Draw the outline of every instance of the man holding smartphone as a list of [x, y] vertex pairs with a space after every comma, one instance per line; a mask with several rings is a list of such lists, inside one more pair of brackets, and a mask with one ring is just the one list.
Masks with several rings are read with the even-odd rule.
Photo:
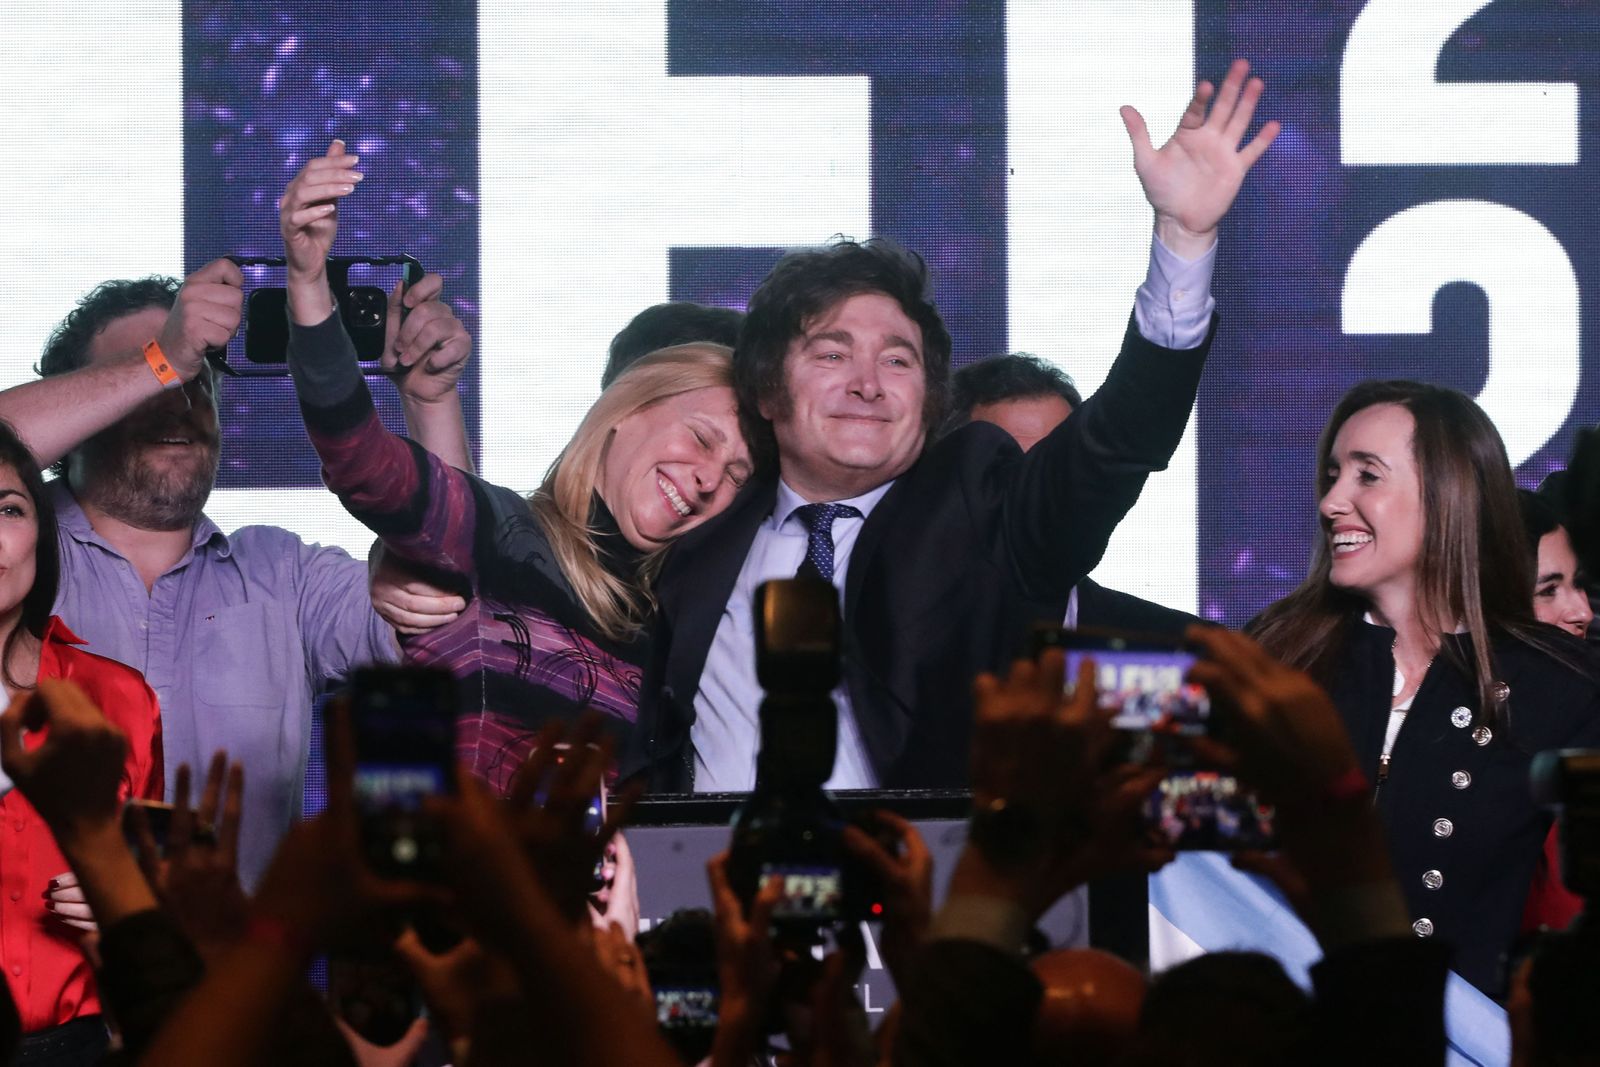
[[[300, 813], [314, 702], [319, 693], [363, 663], [393, 661], [399, 656], [392, 631], [370, 608], [366, 565], [339, 549], [307, 544], [288, 529], [256, 525], [226, 535], [202, 511], [217, 476], [221, 438], [214, 371], [204, 354], [226, 345], [241, 322], [243, 276], [234, 262], [219, 258], [178, 283], [169, 277], [107, 282], [88, 294], [51, 335], [38, 364], [41, 379], [0, 392], [0, 417], [12, 425], [40, 463], [60, 475], [50, 485], [59, 517], [62, 581], [55, 609], [94, 651], [140, 670], [160, 698], [168, 789], [179, 763], [203, 768], [220, 748], [246, 767], [239, 873], [246, 888], [255, 885], [282, 834]], [[431, 322], [448, 321], [450, 349], [464, 360], [471, 341], [448, 307], [437, 299], [441, 282], [432, 275], [407, 292], [403, 343]]]

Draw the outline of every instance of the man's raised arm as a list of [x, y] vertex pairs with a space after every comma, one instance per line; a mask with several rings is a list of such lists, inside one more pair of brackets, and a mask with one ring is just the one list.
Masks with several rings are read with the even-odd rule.
[[1248, 172], [1277, 136], [1280, 124], [1268, 121], [1248, 144], [1243, 142], [1264, 87], [1243, 59], [1235, 61], [1219, 89], [1202, 80], [1168, 143], [1154, 149], [1142, 117], [1130, 106], [1121, 110], [1134, 150], [1135, 170], [1154, 213], [1151, 267], [1137, 295], [1133, 317], [1119, 356], [1101, 389], [1025, 456], [1008, 488], [1007, 544], [1020, 578], [1035, 595], [1063, 596], [1099, 562], [1115, 528], [1137, 500], [1148, 474], [1165, 468], [1182, 439], [1197, 393], [1213, 320], [1209, 283], [1220, 221], [1232, 205]]
[[13, 427], [43, 468], [51, 465], [88, 438], [110, 426], [164, 389], [181, 387], [201, 373], [207, 348], [226, 346], [241, 321], [243, 276], [238, 266], [228, 259], [217, 259], [187, 277], [159, 334], [140, 341], [139, 345], [73, 371], [33, 381], [0, 392], [0, 417]]
[[1159, 149], [1153, 147], [1144, 119], [1133, 106], [1120, 109], [1134, 152], [1135, 171], [1155, 215], [1150, 271], [1136, 298], [1135, 317], [1142, 336], [1163, 347], [1185, 349], [1197, 347], [1208, 333], [1214, 303], [1209, 291], [1220, 221], [1232, 205], [1246, 175], [1282, 129], [1276, 120], [1267, 122], [1250, 142], [1241, 146], [1264, 88], [1260, 78], [1248, 78], [1249, 63], [1239, 58], [1232, 65], [1219, 90], [1208, 81], [1200, 82], [1171, 139]]

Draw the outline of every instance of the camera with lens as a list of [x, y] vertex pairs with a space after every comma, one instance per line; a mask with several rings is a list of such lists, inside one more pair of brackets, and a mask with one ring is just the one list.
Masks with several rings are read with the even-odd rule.
[[767, 582], [757, 589], [754, 610], [758, 678], [765, 693], [760, 709], [760, 741], [755, 788], [735, 816], [728, 866], [730, 882], [748, 912], [757, 893], [775, 880], [782, 888], [773, 916], [774, 936], [790, 946], [821, 943], [826, 933], [882, 914], [882, 890], [875, 877], [845, 850], [841, 835], [848, 821], [822, 786], [832, 774], [836, 752], [838, 712], [831, 693], [840, 680], [841, 626], [838, 593], [830, 583], [813, 577]]

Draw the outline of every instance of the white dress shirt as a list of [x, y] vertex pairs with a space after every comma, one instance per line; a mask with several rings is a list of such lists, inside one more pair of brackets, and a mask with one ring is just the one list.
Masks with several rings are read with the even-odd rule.
[[[697, 791], [747, 791], [753, 788], [760, 733], [758, 712], [763, 693], [756, 675], [754, 654], [753, 599], [757, 586], [768, 580], [794, 577], [805, 557], [809, 538], [807, 527], [796, 511], [807, 502], [780, 479], [774, 511], [759, 527], [710, 646], [695, 700], [697, 716], [690, 735], [695, 749], [695, 787]], [[836, 760], [826, 787], [830, 789], [876, 788], [878, 780], [860, 734], [846, 685], [841, 684], [832, 694], [839, 713]], [[856, 507], [862, 516], [842, 516], [833, 521], [834, 584], [842, 596], [853, 547], [866, 518], [892, 485], [891, 481], [863, 495], [836, 502]]]
[[[695, 698], [696, 718], [690, 734], [695, 753], [695, 790], [700, 791], [747, 791], [754, 787], [762, 690], [756, 676], [752, 596], [762, 581], [793, 577], [807, 553], [808, 531], [794, 511], [807, 502], [780, 480], [774, 512], [759, 527], [708, 651]], [[1183, 260], [1157, 240], [1153, 240], [1148, 275], [1135, 296], [1135, 320], [1143, 337], [1166, 348], [1194, 348], [1204, 341], [1214, 306], [1209, 287], [1217, 248], [1193, 261]], [[833, 773], [825, 786], [830, 789], [876, 788], [880, 782], [865, 749], [846, 687], [842, 684], [833, 694], [839, 713], [837, 753]], [[857, 507], [862, 517], [840, 517], [833, 522], [835, 587], [843, 594], [854, 544], [867, 517], [892, 484], [892, 480], [861, 496], [836, 502]]]

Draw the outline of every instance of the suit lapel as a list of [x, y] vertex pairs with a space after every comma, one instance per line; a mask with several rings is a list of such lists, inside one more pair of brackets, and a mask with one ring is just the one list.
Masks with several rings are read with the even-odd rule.
[[674, 549], [675, 557], [671, 586], [674, 603], [663, 606], [675, 612], [670, 657], [665, 671], [668, 684], [680, 690], [680, 697], [692, 698], [711, 643], [759, 527], [771, 512], [776, 500], [776, 481], [751, 482], [724, 514], [693, 533]]
[[859, 603], [861, 587], [873, 557], [884, 536], [884, 532], [894, 521], [894, 514], [901, 509], [909, 494], [909, 485], [915, 471], [921, 464], [920, 460], [896, 481], [865, 520], [851, 552], [847, 573], [843, 608], [845, 625], [852, 625]]

